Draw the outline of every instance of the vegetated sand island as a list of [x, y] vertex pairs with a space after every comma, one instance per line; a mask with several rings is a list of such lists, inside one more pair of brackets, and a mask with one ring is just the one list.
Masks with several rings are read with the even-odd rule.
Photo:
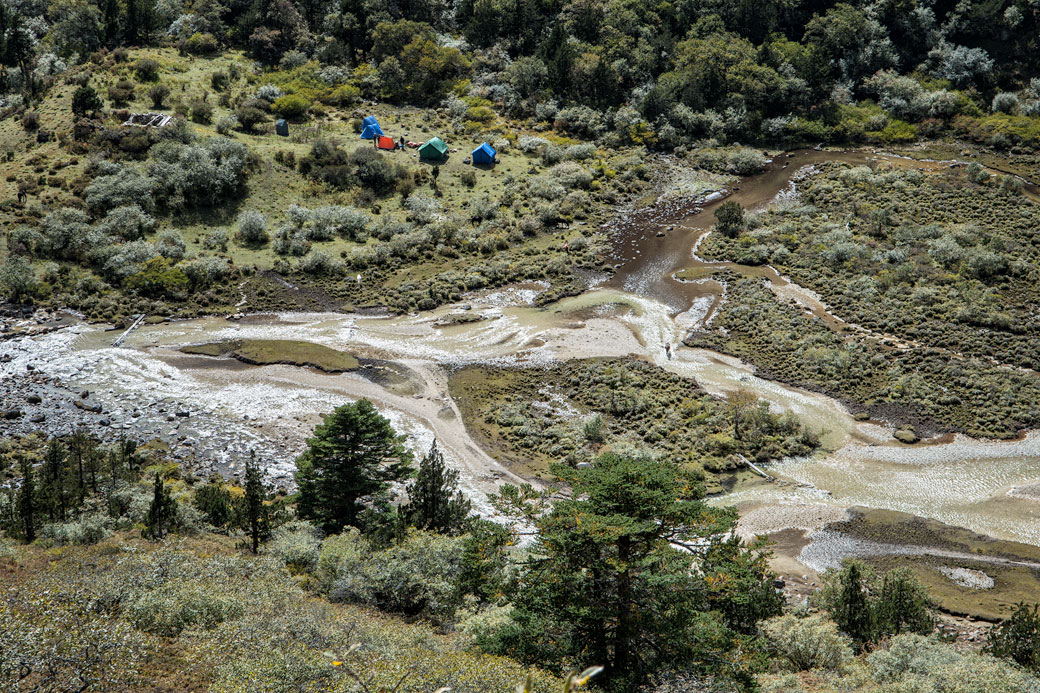
[[[0, 681], [16, 690], [237, 690], [277, 689], [512, 690], [531, 671], [526, 690], [886, 690], [886, 686], [964, 684], [951, 690], [1037, 690], [1040, 657], [1026, 657], [1040, 582], [1040, 255], [1034, 234], [1040, 226], [1040, 73], [1011, 54], [992, 80], [993, 59], [947, 16], [946, 35], [918, 55], [886, 12], [837, 5], [812, 18], [675, 18], [645, 6], [630, 21], [671, 27], [656, 44], [629, 37], [665, 62], [640, 79], [599, 27], [617, 18], [572, 2], [528, 44], [496, 35], [507, 25], [463, 3], [449, 22], [413, 8], [397, 19], [362, 8], [320, 11], [290, 1], [249, 15], [231, 32], [220, 10], [179, 7], [167, 33], [83, 4], [79, 39], [57, 14], [23, 26], [0, 4], [0, 34], [33, 39], [2, 43], [0, 243], [0, 563], [11, 602], [0, 606], [0, 640], [11, 644]], [[865, 72], [841, 55], [835, 27], [849, 25], [899, 54]], [[1010, 3], [1002, 15], [1017, 51], [1037, 19]], [[772, 90], [804, 105], [786, 114], [767, 102]], [[793, 646], [803, 637], [823, 644], [809, 658]], [[715, 81], [696, 77], [711, 64], [725, 66]], [[112, 21], [103, 43], [86, 29]], [[772, 22], [772, 39], [744, 27]]]

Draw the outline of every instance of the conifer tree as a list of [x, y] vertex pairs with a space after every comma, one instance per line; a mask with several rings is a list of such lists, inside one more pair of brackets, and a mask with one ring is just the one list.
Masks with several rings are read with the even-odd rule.
[[245, 493], [243, 501], [243, 507], [242, 528], [249, 533], [252, 553], [256, 554], [261, 541], [267, 538], [270, 532], [268, 515], [265, 503], [268, 493], [263, 478], [263, 473], [256, 461], [254, 451], [246, 463], [245, 474]]
[[166, 535], [176, 516], [176, 502], [158, 473], [156, 473], [153, 491], [153, 499], [146, 518], [146, 527], [143, 533], [145, 537], [158, 540]]
[[407, 520], [417, 528], [447, 534], [457, 534], [464, 531], [471, 508], [471, 504], [458, 488], [459, 471], [446, 467], [443, 456], [434, 442], [426, 456], [422, 459], [415, 479], [409, 487], [409, 503], [406, 509]]
[[406, 478], [411, 472], [411, 455], [403, 445], [403, 436], [397, 434], [389, 423], [368, 400], [363, 399], [337, 408], [315, 430], [314, 437], [308, 440], [308, 449], [298, 458], [296, 478], [299, 485], [297, 510], [300, 517], [315, 521], [326, 533], [338, 533], [346, 526], [357, 526], [366, 507], [379, 506], [385, 497], [391, 483]]
[[21, 534], [28, 544], [36, 539], [36, 492], [33, 466], [27, 458], [22, 457], [20, 461], [22, 480], [17, 503]]

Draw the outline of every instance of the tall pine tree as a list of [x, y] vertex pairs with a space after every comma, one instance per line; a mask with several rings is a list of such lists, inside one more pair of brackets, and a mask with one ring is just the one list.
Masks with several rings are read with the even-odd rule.
[[409, 503], [405, 510], [407, 521], [418, 528], [446, 534], [459, 534], [465, 531], [471, 507], [471, 503], [458, 488], [459, 471], [446, 467], [443, 456], [434, 442], [430, 450], [420, 463], [416, 477], [409, 487]]
[[362, 399], [355, 403], [342, 406], [333, 411], [315, 430], [314, 437], [308, 440], [308, 448], [297, 460], [296, 480], [299, 486], [297, 510], [300, 517], [313, 521], [328, 533], [338, 533], [346, 526], [359, 526], [359, 519], [366, 506], [379, 505], [384, 500], [391, 483], [406, 478], [411, 472], [411, 455], [403, 445], [404, 437], [396, 433], [386, 418], [382, 417], [368, 400]]
[[29, 460], [23, 456], [20, 461], [20, 468], [22, 480], [17, 502], [21, 535], [28, 544], [36, 539], [36, 492], [33, 466]]
[[159, 540], [168, 533], [176, 518], [176, 503], [169, 490], [165, 485], [160, 475], [156, 472], [153, 490], [153, 499], [146, 518], [146, 526], [143, 534], [148, 538]]
[[245, 473], [245, 492], [242, 504], [242, 511], [240, 522], [243, 530], [249, 533], [251, 544], [251, 550], [255, 555], [258, 551], [260, 542], [268, 537], [270, 532], [269, 519], [265, 502], [268, 494], [263, 478], [263, 473], [255, 458], [255, 453], [251, 453], [250, 459], [246, 462]]

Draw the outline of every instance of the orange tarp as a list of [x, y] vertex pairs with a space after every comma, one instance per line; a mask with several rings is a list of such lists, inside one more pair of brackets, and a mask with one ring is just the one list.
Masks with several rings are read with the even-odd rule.
[[379, 136], [377, 139], [377, 147], [381, 149], [391, 150], [396, 148], [395, 142], [393, 138], [385, 136]]

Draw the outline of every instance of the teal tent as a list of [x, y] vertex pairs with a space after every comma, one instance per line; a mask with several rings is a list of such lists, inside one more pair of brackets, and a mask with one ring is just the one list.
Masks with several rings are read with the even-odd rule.
[[483, 142], [480, 146], [473, 150], [471, 155], [473, 164], [478, 165], [491, 165], [495, 163], [496, 152], [487, 142]]
[[448, 152], [448, 147], [439, 137], [434, 137], [421, 145], [418, 150], [420, 158], [436, 160], [445, 158]]
[[288, 122], [284, 119], [279, 119], [276, 123], [276, 133], [281, 136], [289, 136], [289, 127]]

